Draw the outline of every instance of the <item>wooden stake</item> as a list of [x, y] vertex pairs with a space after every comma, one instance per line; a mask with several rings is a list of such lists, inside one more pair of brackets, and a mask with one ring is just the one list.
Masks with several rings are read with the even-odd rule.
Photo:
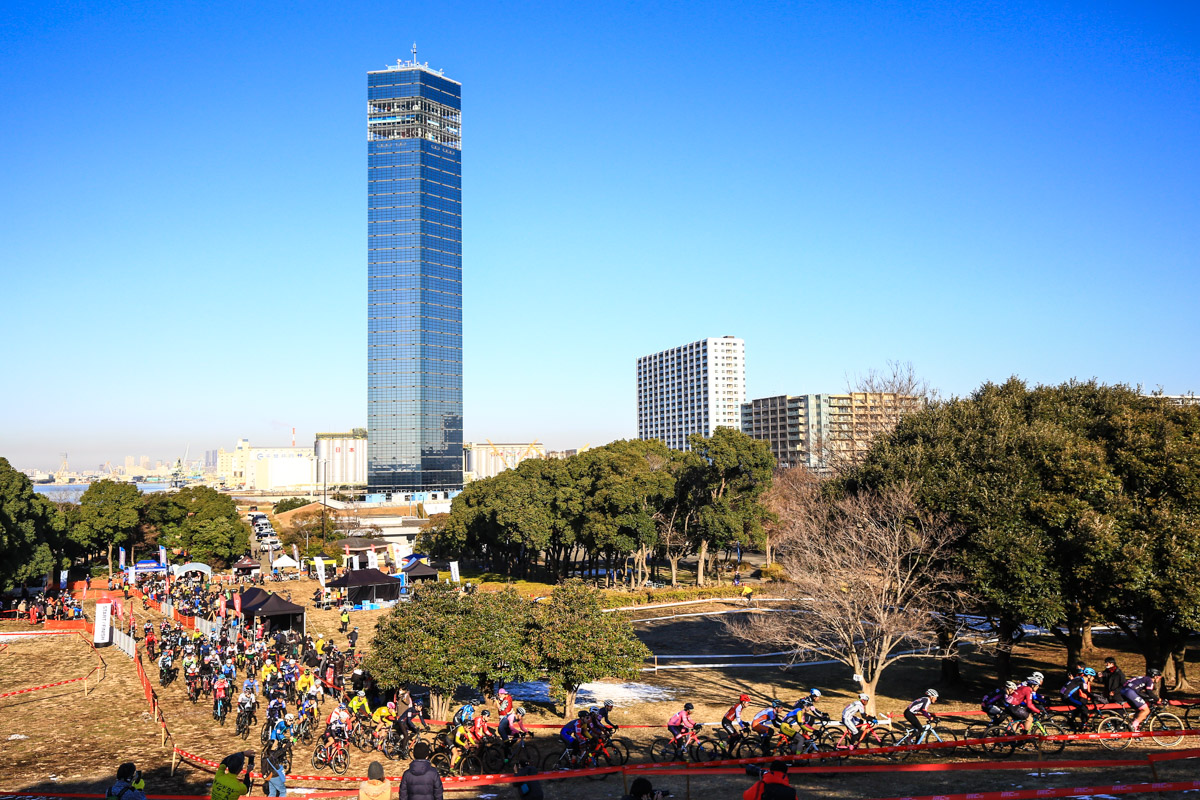
[[691, 800], [690, 787], [690, 779], [691, 775], [689, 774], [685, 775], [685, 796], [686, 800]]
[[176, 766], [179, 758], [178, 753], [173, 751], [172, 757], [172, 761], [170, 771], [171, 776], [175, 776]]
[[1157, 770], [1155, 762], [1152, 760], [1148, 759], [1148, 764], [1152, 774], [1154, 782], [1158, 782], [1160, 779]]
[[624, 787], [624, 794], [627, 795], [629, 794], [628, 781], [628, 776], [626, 771], [622, 769], [622, 775]]

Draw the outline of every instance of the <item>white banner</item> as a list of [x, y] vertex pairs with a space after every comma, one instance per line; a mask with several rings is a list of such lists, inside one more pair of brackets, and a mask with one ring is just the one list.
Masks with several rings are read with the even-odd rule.
[[378, 569], [378, 555], [373, 547], [367, 554], [367, 567], [373, 569]]
[[298, 554], [298, 549], [297, 545], [293, 542], [292, 548], [293, 554], [293, 558], [296, 562], [298, 566], [302, 563], [300, 558]]
[[67, 589], [68, 581], [68, 574], [69, 570], [65, 569], [60, 571], [60, 578], [59, 580], [61, 589], [64, 593]]
[[159, 562], [162, 566], [167, 564], [167, 555], [166, 550], [164, 546], [159, 546]]
[[314, 559], [317, 569], [317, 573], [320, 586], [324, 589], [326, 585], [326, 578], [324, 561], [321, 557], [317, 557]]
[[456, 561], [451, 561], [449, 564], [451, 576], [451, 581], [454, 583], [460, 583], [459, 563]]
[[400, 544], [392, 541], [389, 545], [394, 568], [396, 572], [399, 572], [401, 568], [401, 551]]
[[126, 566], [126, 552], [124, 547], [119, 547], [119, 566], [123, 571]]
[[94, 618], [93, 644], [103, 646], [111, 644], [112, 602], [98, 602], [95, 607]]
[[359, 570], [359, 557], [356, 553], [355, 555], [351, 556], [350, 562], [352, 570]]

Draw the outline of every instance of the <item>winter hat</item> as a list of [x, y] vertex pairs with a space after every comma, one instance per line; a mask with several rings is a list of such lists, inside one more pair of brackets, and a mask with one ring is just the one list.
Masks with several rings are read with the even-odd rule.
[[428, 744], [424, 742], [417, 742], [413, 748], [413, 757], [417, 760], [427, 760], [430, 754], [430, 748]]
[[132, 779], [136, 772], [136, 765], [132, 762], [125, 762], [118, 767], [116, 779], [121, 780], [128, 780]]
[[384, 771], [382, 765], [377, 761], [373, 761], [368, 765], [367, 775], [369, 780], [383, 781], [384, 777]]

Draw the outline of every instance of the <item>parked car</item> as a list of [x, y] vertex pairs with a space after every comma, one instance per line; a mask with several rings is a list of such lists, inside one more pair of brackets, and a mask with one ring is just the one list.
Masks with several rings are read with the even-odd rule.
[[274, 550], [283, 548], [278, 537], [270, 536], [260, 540], [260, 549]]

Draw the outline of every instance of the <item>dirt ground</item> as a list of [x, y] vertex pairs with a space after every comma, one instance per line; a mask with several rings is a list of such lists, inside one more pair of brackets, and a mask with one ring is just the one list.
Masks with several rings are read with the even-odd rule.
[[[170, 775], [171, 751], [161, 747], [158, 726], [152, 722], [130, 659], [113, 647], [101, 651], [108, 666], [98, 684], [85, 700], [80, 683], [0, 701], [0, 791], [101, 791], [111, 782], [117, 763], [133, 759], [146, 774], [148, 790], [154, 793], [206, 793], [212, 773], [186, 764]], [[619, 703], [613, 720], [622, 725], [660, 725], [687, 700], [697, 704], [696, 719], [715, 722], [737, 694], [745, 692], [763, 703], [775, 696], [789, 701], [813, 685], [825, 693], [821, 707], [835, 716], [855, 691], [847, 669], [837, 666], [686, 668], [644, 672], [639, 682], [672, 696], [667, 701]], [[800, 794], [834, 798], [879, 798], [905, 795], [1098, 785], [1152, 780], [1147, 767], [1057, 770], [1048, 760], [1042, 778], [1031, 768], [997, 771], [896, 773], [884, 762], [862, 761], [886, 766], [884, 774], [796, 775], [792, 782]], [[84, 675], [96, 662], [89, 648], [79, 636], [55, 636], [16, 641], [0, 653], [0, 691]], [[637, 623], [635, 630], [652, 651], [661, 655], [744, 654], [747, 648], [728, 633], [721, 617], [693, 617]], [[248, 745], [233, 734], [232, 719], [222, 729], [211, 718], [209, 705], [189, 703], [181, 684], [160, 691], [165, 717], [179, 747], [216, 760]], [[905, 703], [939, 681], [937, 662], [909, 661], [889, 669], [881, 685], [879, 711], [898, 715]], [[964, 687], [938, 687], [944, 700], [936, 709], [943, 714], [975, 708], [978, 696], [994, 681], [990, 656], [967, 652], [963, 663]], [[707, 777], [654, 777], [653, 784], [671, 790], [675, 797], [737, 798], [753, 782], [742, 774]], [[1033, 639], [1019, 643], [1014, 660], [1021, 673], [1040, 668], [1054, 687], [1062, 670], [1063, 650], [1049, 640]], [[594, 800], [621, 796], [623, 779], [613, 776], [603, 781], [549, 781], [546, 797]], [[1109, 653], [1131, 669], [1141, 664], [1121, 637], [1098, 636], [1088, 662], [1097, 664]], [[343, 643], [335, 612], [309, 611], [309, 628]], [[1199, 775], [1195, 760], [1159, 764], [1160, 780], [1191, 780]], [[1070, 745], [1059, 759], [1086, 760], [1113, 757], [1095, 742]], [[716, 603], [638, 612], [639, 618], [731, 608], [730, 604]], [[636, 761], [659, 731], [627, 728]], [[535, 723], [562, 724], [547, 703], [526, 702]], [[381, 612], [354, 612], [351, 625], [357, 624], [366, 643]], [[502, 785], [453, 795], [459, 797], [516, 797], [512, 787]], [[294, 602], [307, 602], [310, 592], [298, 582], [266, 585], [291, 591]], [[348, 775], [363, 775], [371, 757], [353, 750]], [[1157, 748], [1137, 742], [1116, 757], [1137, 758]], [[536, 742], [546, 751], [556, 739], [554, 730], [539, 730]], [[388, 776], [399, 777], [406, 763], [383, 761]], [[298, 752], [296, 773], [311, 773], [306, 752]], [[686, 660], [660, 658], [659, 667], [686, 664]], [[325, 790], [349, 788], [346, 784], [308, 784]], [[22, 623], [4, 623], [0, 629], [29, 630]]]

